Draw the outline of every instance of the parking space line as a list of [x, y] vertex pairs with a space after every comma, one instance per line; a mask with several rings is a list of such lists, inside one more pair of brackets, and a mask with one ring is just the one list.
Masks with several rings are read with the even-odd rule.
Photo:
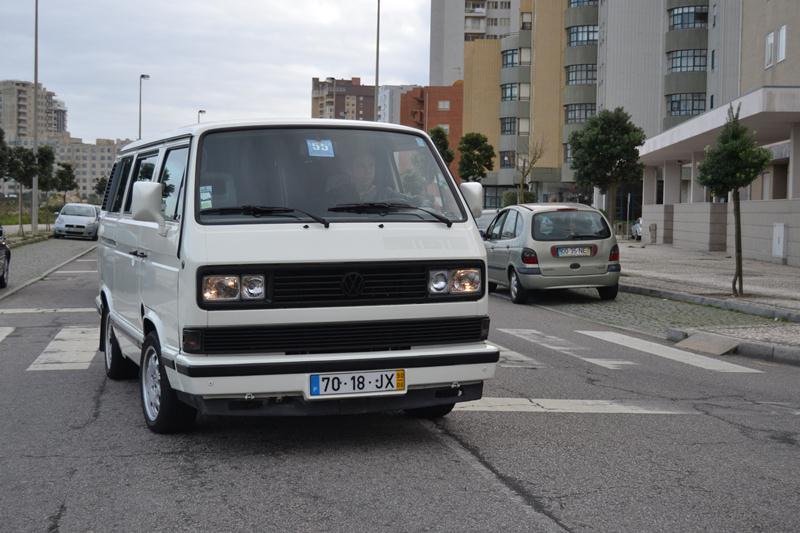
[[697, 411], [682, 409], [667, 401], [617, 400], [546, 399], [524, 398], [501, 398], [485, 397], [475, 401], [460, 403], [455, 406], [454, 411], [463, 412], [517, 412], [544, 413], [607, 414], [694, 415], [701, 414]]
[[579, 333], [611, 343], [620, 345], [670, 360], [708, 370], [731, 373], [762, 373], [762, 371], [726, 362], [700, 355], [630, 336], [608, 331], [576, 331]]
[[92, 307], [87, 308], [10, 308], [6, 309], [0, 308], [0, 315], [21, 314], [67, 313], [97, 313], [96, 309]]
[[82, 273], [80, 274], [87, 273], [96, 273], [99, 271], [95, 270], [60, 270], [52, 273], [53, 274], [75, 274]]
[[0, 327], [0, 342], [1, 342], [9, 335], [13, 332], [15, 328], [13, 327]]
[[592, 357], [585, 357], [575, 352], [589, 351], [589, 348], [576, 345], [564, 339], [554, 336], [545, 334], [539, 331], [531, 329], [498, 329], [498, 331], [524, 339], [530, 342], [565, 355], [576, 358], [587, 363], [603, 367], [609, 370], [619, 370], [627, 366], [633, 366], [639, 364], [634, 362], [620, 359], [611, 359]]
[[545, 365], [531, 357], [509, 349], [498, 344], [492, 341], [488, 341], [500, 351], [500, 366], [506, 367], [527, 368], [544, 368]]
[[88, 369], [97, 351], [99, 332], [99, 327], [64, 327], [57, 334], [35, 361], [26, 369], [30, 371], [51, 370], [83, 370]]
[[75, 261], [78, 262], [95, 262], [98, 260], [96, 259], [79, 259]]

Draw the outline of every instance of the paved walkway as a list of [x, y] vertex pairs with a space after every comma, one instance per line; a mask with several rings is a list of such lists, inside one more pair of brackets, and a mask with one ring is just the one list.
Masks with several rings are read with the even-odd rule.
[[794, 322], [800, 322], [800, 268], [747, 259], [743, 261], [744, 286], [745, 296], [737, 298], [731, 295], [731, 284], [735, 268], [734, 259], [723, 252], [696, 252], [677, 249], [667, 245], [644, 245], [630, 241], [620, 241], [623, 270], [621, 285], [623, 290], [717, 306], [763, 316], [776, 315], [790, 320], [774, 320], [772, 324], [765, 324], [761, 321], [729, 327], [698, 327], [693, 329], [713, 332], [734, 337], [742, 341], [767, 343], [781, 345], [800, 346], [800, 324]]

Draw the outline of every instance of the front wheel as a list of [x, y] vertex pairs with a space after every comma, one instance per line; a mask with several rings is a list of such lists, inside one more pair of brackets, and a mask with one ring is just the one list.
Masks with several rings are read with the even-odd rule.
[[171, 387], [162, 362], [160, 344], [156, 334], [152, 331], [146, 338], [142, 348], [142, 356], [140, 368], [140, 388], [142, 405], [145, 421], [149, 429], [156, 433], [171, 433], [189, 430], [194, 423], [196, 416], [196, 409], [180, 401], [175, 391]]
[[528, 297], [528, 292], [522, 285], [518, 275], [514, 269], [512, 268], [509, 273], [509, 289], [512, 302], [518, 304], [522, 304], [526, 302]]
[[607, 287], [601, 287], [597, 289], [599, 296], [602, 300], [607, 301], [614, 300], [618, 293], [619, 287], [618, 283], [614, 285]]
[[104, 306], [101, 320], [102, 342], [106, 375], [113, 380], [117, 380], [133, 378], [137, 375], [137, 369], [134, 363], [123, 356], [117, 340], [114, 331], [110, 318], [108, 308]]
[[449, 403], [451, 404], [438, 405], [420, 408], [407, 409], [405, 411], [408, 415], [420, 418], [434, 419], [443, 417], [451, 412], [455, 405], [454, 403]]

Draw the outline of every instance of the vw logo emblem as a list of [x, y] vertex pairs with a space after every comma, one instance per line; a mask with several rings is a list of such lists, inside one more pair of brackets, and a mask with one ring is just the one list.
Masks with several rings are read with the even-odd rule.
[[364, 289], [364, 280], [362, 275], [357, 272], [349, 272], [343, 275], [341, 283], [341, 288], [345, 296], [351, 298], [360, 297]]

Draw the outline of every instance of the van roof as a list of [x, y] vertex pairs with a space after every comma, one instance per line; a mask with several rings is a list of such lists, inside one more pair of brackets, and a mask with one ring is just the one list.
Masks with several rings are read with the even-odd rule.
[[418, 129], [390, 123], [351, 120], [331, 119], [315, 119], [302, 118], [298, 119], [262, 119], [206, 122], [186, 126], [135, 141], [125, 146], [119, 153], [134, 151], [140, 148], [172, 139], [193, 136], [198, 136], [208, 131], [241, 127], [278, 127], [282, 126], [293, 127], [338, 127], [385, 130], [419, 134], [424, 132]]

